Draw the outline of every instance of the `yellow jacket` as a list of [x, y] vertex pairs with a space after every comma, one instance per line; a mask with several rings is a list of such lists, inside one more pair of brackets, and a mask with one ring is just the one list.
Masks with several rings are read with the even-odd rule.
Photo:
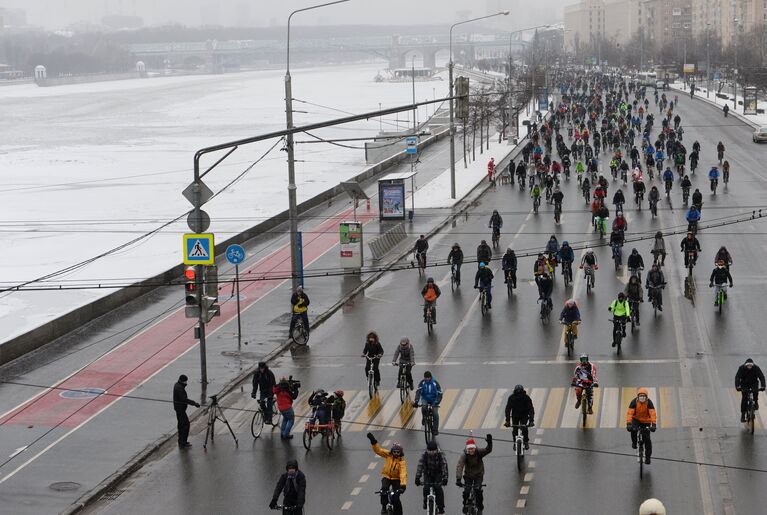
[[377, 443], [373, 445], [373, 451], [379, 456], [386, 460], [384, 465], [381, 471], [382, 477], [392, 480], [398, 480], [401, 485], [407, 485], [407, 465], [404, 457], [398, 458], [394, 458], [389, 450], [383, 448]]

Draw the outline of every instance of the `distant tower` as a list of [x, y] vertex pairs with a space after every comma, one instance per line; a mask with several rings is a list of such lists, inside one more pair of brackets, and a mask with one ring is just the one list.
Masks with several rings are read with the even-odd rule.
[[46, 82], [47, 76], [47, 71], [44, 65], [37, 65], [34, 70], [35, 78], [35, 82], [40, 85]]
[[136, 64], [136, 72], [138, 72], [139, 76], [143, 78], [147, 76], [145, 63], [142, 61], [138, 61]]

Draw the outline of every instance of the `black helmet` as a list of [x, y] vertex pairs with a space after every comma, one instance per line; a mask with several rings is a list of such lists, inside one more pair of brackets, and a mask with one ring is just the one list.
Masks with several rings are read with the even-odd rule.
[[523, 385], [519, 384], [517, 384], [514, 388], [513, 392], [516, 393], [520, 393], [524, 392], [524, 388]]
[[427, 450], [433, 451], [438, 450], [438, 446], [436, 441], [432, 439], [432, 440], [429, 441], [427, 445]]
[[298, 470], [298, 464], [297, 460], [293, 459], [291, 459], [287, 461], [286, 466], [286, 470], [293, 469]]

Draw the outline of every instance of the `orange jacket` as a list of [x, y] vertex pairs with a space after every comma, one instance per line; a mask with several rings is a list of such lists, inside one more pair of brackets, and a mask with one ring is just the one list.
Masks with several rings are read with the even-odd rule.
[[649, 423], [656, 424], [656, 411], [652, 402], [649, 398], [648, 391], [646, 388], [639, 388], [638, 393], [643, 393], [648, 396], [647, 401], [643, 403], [639, 402], [636, 398], [631, 401], [628, 408], [626, 420], [626, 424], [630, 424], [635, 420], [641, 423], [645, 424]]

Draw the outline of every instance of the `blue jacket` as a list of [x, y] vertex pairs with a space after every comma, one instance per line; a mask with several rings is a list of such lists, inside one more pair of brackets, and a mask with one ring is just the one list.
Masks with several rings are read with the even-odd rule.
[[700, 212], [696, 209], [693, 213], [692, 208], [687, 212], [686, 219], [689, 222], [696, 221], [696, 222], [700, 220], [701, 216]]
[[418, 403], [420, 399], [425, 403], [435, 405], [439, 404], [441, 401], [443, 393], [440, 385], [433, 377], [431, 381], [421, 380], [416, 391], [415, 402]]
[[562, 246], [558, 254], [558, 259], [561, 261], [565, 261], [574, 262], [574, 253], [572, 248], [568, 245], [566, 246]]
[[717, 179], [719, 178], [720, 174], [719, 169], [714, 167], [710, 170], [708, 175], [710, 180]]
[[574, 321], [581, 321], [581, 316], [579, 310], [577, 306], [572, 308], [564, 307], [561, 312], [559, 319], [567, 323], [571, 323]]
[[666, 169], [666, 170], [663, 175], [663, 180], [666, 181], [672, 181], [674, 180], [674, 176], [673, 172], [669, 169]]

